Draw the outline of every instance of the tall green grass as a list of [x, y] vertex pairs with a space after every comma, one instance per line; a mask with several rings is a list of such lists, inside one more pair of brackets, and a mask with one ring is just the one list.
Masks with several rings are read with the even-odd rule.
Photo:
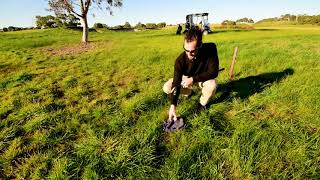
[[162, 90], [163, 83], [173, 76], [173, 66], [175, 59], [182, 50], [183, 36], [175, 36], [175, 29], [169, 29], [135, 32], [116, 32], [108, 31], [90, 33], [90, 38], [97, 48], [80, 54], [66, 55], [52, 55], [42, 49], [58, 49], [66, 46], [78, 44], [82, 32], [55, 29], [4, 33], [0, 33], [0, 175], [4, 179], [40, 179], [44, 178], [57, 179], [121, 179], [126, 178], [133, 179], [189, 179], [252, 178], [256, 179], [273, 178], [317, 178], [320, 174], [319, 128], [320, 124], [320, 62], [320, 30], [314, 27], [296, 28], [275, 27], [271, 29], [239, 30], [217, 30], [203, 38], [205, 42], [213, 42], [217, 44], [221, 67], [229, 68], [234, 47], [238, 46], [240, 50], [235, 69], [236, 79], [229, 83], [227, 70], [220, 73], [218, 78], [219, 88], [208, 109], [201, 112], [195, 111], [200, 95], [200, 90], [195, 87], [195, 94], [187, 99], [181, 97], [177, 112], [187, 120], [187, 128], [177, 133], [167, 134], [162, 131], [162, 124], [167, 117], [169, 102]]

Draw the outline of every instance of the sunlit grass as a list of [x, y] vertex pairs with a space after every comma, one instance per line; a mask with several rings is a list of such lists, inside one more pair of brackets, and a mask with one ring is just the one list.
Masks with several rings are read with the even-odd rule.
[[[302, 179], [319, 177], [320, 110], [320, 52], [319, 48], [320, 36], [320, 29], [316, 27], [265, 28], [260, 27], [252, 30], [224, 30], [218, 29], [203, 38], [205, 42], [216, 42], [220, 60], [220, 68], [227, 68], [218, 76], [219, 88], [215, 98], [210, 101], [210, 108], [199, 113], [195, 111], [200, 95], [199, 89], [195, 87], [195, 94], [188, 99], [181, 98], [177, 112], [187, 120], [187, 128], [177, 133], [167, 134], [162, 131], [162, 123], [166, 118], [169, 105], [168, 99], [162, 91], [162, 85], [173, 76], [173, 63], [182, 49], [183, 36], [175, 36], [175, 29], [169, 29], [135, 32], [121, 32], [103, 31], [90, 33], [90, 39], [96, 47], [80, 54], [62, 55], [54, 55], [44, 49], [55, 49], [78, 44], [82, 32], [56, 29], [0, 33], [0, 176], [6, 179], [40, 179], [45, 178], [60, 179], [75, 178], [90, 179], [133, 178], [137, 179], [152, 178], [174, 179], [225, 178], [295, 178]], [[235, 69], [236, 79], [232, 82], [228, 82], [228, 70], [235, 45], [240, 49]]]

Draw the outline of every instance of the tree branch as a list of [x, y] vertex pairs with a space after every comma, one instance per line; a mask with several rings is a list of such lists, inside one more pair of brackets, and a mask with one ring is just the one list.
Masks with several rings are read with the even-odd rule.
[[74, 11], [74, 10], [72, 6], [68, 1], [69, 0], [65, 0], [63, 1], [66, 6], [68, 10], [69, 11], [70, 11], [76, 15], [82, 18], [83, 16]]
[[81, 8], [82, 15], [83, 15], [85, 11], [84, 8], [83, 0], [79, 0]]
[[86, 0], [85, 5], [85, 13], [87, 14], [88, 11], [91, 3], [91, 0]]

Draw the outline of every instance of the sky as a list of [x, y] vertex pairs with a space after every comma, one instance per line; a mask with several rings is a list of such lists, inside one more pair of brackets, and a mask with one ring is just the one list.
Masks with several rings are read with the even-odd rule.
[[[106, 10], [92, 9], [90, 10], [88, 19], [90, 28], [96, 22], [103, 23], [110, 26], [123, 25], [126, 21], [133, 25], [137, 24], [138, 22], [147, 23], [154, 23], [165, 22], [168, 24], [184, 23], [186, 14], [195, 13], [209, 12], [209, 23], [220, 23], [224, 20], [236, 20], [245, 17], [251, 18], [256, 21], [266, 18], [275, 17], [285, 14], [297, 14], [320, 15], [320, 0], [235, 0], [157, 0], [123, 0], [123, 5], [120, 9], [116, 8], [112, 17]], [[45, 16], [53, 13], [46, 10], [48, 6], [47, 0], [3, 0], [0, 7], [0, 28], [9, 26], [24, 27], [28, 27], [35, 26], [35, 16], [38, 15]]]

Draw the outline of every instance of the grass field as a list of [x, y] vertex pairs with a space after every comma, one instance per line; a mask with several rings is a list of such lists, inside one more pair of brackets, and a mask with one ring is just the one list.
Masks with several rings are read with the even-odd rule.
[[[173, 76], [173, 63], [182, 49], [183, 36], [174, 35], [175, 29], [134, 32], [114, 32], [106, 31], [90, 33], [91, 48], [78, 54], [81, 32], [65, 30], [38, 30], [7, 33], [0, 33], [0, 100], [0, 179], [79, 179], [122, 178], [141, 179], [211, 179], [230, 178], [239, 179], [292, 178], [303, 179], [320, 177], [320, 27], [263, 28], [252, 30], [218, 30], [204, 37], [204, 42], [216, 42], [220, 60], [220, 68], [227, 68], [218, 76], [219, 88], [208, 109], [199, 113], [195, 111], [200, 95], [199, 89], [195, 88], [195, 94], [188, 99], [180, 97], [178, 113], [187, 119], [187, 128], [176, 133], [167, 134], [162, 131], [162, 125], [167, 116], [169, 105], [168, 98], [162, 91], [162, 85]], [[228, 71], [234, 46], [239, 46], [239, 54], [235, 69], [236, 80], [228, 82]]]

